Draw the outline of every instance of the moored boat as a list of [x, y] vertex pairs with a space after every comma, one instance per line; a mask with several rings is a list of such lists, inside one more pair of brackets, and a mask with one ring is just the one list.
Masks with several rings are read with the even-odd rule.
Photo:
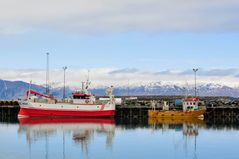
[[205, 107], [204, 106], [200, 106], [201, 102], [199, 99], [200, 98], [187, 98], [183, 100], [183, 103], [182, 110], [169, 110], [169, 107], [166, 105], [163, 106], [163, 110], [154, 110], [156, 109], [150, 110], [148, 112], [148, 117], [151, 118], [187, 118], [196, 118], [203, 117], [203, 115], [206, 111]]
[[196, 124], [202, 126], [206, 125], [205, 124], [205, 121], [203, 119], [197, 118], [148, 118], [148, 124], [151, 125], [166, 124], [184, 124], [182, 123], [189, 124]]
[[109, 100], [104, 102], [96, 100], [94, 95], [93, 95], [87, 90], [88, 86], [85, 87], [83, 86], [81, 91], [77, 91], [72, 94], [72, 99], [70, 99], [58, 102], [54, 97], [42, 94], [31, 90], [27, 91], [27, 99], [23, 101], [20, 102], [20, 107], [21, 107], [20, 111], [18, 115], [19, 118], [24, 117], [50, 116], [59, 117], [59, 116], [66, 117], [111, 117], [115, 115], [115, 102], [114, 97], [112, 94], [112, 87], [109, 87], [106, 91], [106, 93], [109, 98]]

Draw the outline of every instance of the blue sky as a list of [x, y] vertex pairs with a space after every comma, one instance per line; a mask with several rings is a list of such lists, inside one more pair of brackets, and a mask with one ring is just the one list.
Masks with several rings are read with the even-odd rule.
[[28, 81], [32, 79], [39, 84], [44, 83], [44, 72], [46, 60], [46, 52], [50, 52], [50, 67], [52, 71], [52, 80], [62, 83], [62, 66], [68, 66], [68, 72], [71, 77], [69, 82], [73, 85], [84, 79], [89, 68], [91, 72], [91, 77], [101, 85], [106, 82], [116, 84], [115, 81], [123, 85], [127, 84], [129, 79], [138, 84], [162, 81], [170, 83], [183, 83], [188, 82], [193, 84], [193, 75], [192, 68], [199, 68], [200, 83], [212, 82], [234, 86], [238, 86], [239, 69], [238, 65], [239, 53], [239, 0], [219, 0], [215, 1], [201, 0], [193, 0], [189, 1], [181, 0], [98, 0], [42, 0], [38, 2], [29, 0], [12, 0], [4, 1], [0, 0], [0, 50], [1, 60], [0, 69], [1, 73], [0, 78], [10, 80], [19, 80]]
[[70, 34], [46, 31], [44, 32], [36, 32], [24, 34], [10, 35], [0, 37], [1, 58], [5, 60], [1, 60], [1, 68], [6, 68], [17, 69], [21, 68], [26, 69], [41, 69], [45, 68], [45, 64], [46, 52], [50, 52], [51, 64], [51, 68], [55, 69], [60, 68], [65, 65], [71, 68], [99, 68], [103, 67], [124, 68], [134, 68], [144, 70], [160, 71], [165, 70], [183, 70], [197, 67], [206, 69], [219, 68], [238, 68], [239, 50], [239, 33], [155, 33], [151, 34], [147, 33], [118, 33], [89, 35], [81, 34]]

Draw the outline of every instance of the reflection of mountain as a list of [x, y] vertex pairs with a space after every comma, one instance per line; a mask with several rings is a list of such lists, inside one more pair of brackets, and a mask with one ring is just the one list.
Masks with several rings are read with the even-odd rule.
[[[114, 120], [112, 119], [101, 119], [99, 118], [95, 119], [85, 118], [87, 119], [81, 118], [21, 118], [23, 119], [19, 119], [20, 125], [18, 130], [19, 134], [25, 134], [26, 136], [27, 142], [31, 145], [36, 142], [40, 140], [46, 140], [46, 144], [49, 139], [50, 139], [57, 135], [57, 133], [67, 134], [71, 134], [72, 135], [72, 139], [76, 144], [80, 144], [83, 152], [87, 153], [88, 145], [91, 140], [93, 140], [93, 136], [97, 134], [102, 134], [106, 136], [106, 145], [107, 147], [111, 147], [115, 131], [115, 127]], [[46, 147], [46, 152], [48, 151], [48, 147]]]

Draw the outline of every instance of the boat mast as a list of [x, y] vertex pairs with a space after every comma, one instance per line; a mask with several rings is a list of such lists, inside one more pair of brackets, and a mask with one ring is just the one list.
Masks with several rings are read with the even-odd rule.
[[89, 75], [90, 77], [90, 70], [88, 70], [87, 80], [86, 85], [86, 89], [88, 90], [90, 83], [91, 83], [89, 77], [90, 79]]
[[47, 57], [46, 62], [46, 93], [48, 96], [50, 92], [49, 87], [49, 77], [50, 79], [49, 75], [50, 77], [49, 72], [49, 54], [47, 51], [46, 55], [47, 55], [46, 59]]
[[29, 84], [29, 88], [27, 96], [27, 101], [29, 101], [30, 93], [31, 93], [31, 89], [32, 79]]
[[66, 92], [65, 94], [66, 91], [65, 86], [66, 80], [65, 75], [67, 68], [67, 66], [65, 66], [63, 67], [64, 75], [64, 80], [63, 93], [63, 98], [64, 102], [65, 100]]

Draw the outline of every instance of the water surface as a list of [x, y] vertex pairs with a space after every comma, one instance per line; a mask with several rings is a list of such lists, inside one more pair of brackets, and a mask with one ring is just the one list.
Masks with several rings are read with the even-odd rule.
[[238, 149], [239, 145], [239, 133], [237, 123], [225, 124], [215, 124], [215, 122], [193, 121], [158, 120], [138, 119], [75, 119], [56, 119], [42, 118], [40, 119], [27, 119], [14, 122], [2, 121], [0, 124], [0, 159], [15, 159], [19, 158], [30, 159], [83, 159], [114, 159], [131, 158], [144, 159], [148, 158], [187, 159], [213, 159], [211, 158], [222, 159], [226, 158], [234, 159], [238, 159], [239, 153]]

